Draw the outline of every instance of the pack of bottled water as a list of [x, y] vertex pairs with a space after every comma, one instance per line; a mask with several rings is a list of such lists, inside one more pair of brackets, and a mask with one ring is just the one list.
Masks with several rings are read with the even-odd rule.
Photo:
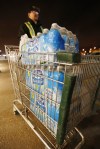
[[50, 30], [46, 29], [43, 30], [43, 33], [38, 33], [37, 36], [33, 36], [33, 38], [28, 38], [26, 34], [21, 37], [20, 45], [19, 46], [22, 57], [22, 63], [25, 64], [37, 64], [46, 63], [47, 61], [51, 61], [51, 62], [55, 60], [55, 59], [54, 55], [47, 56], [49, 55], [45, 53], [55, 53], [59, 51], [65, 51], [73, 53], [78, 53], [79, 51], [79, 42], [77, 37], [70, 31], [69, 31], [64, 27], [60, 27], [57, 23], [53, 23], [51, 26]]
[[[56, 70], [54, 71], [49, 70], [47, 69], [43, 70], [42, 68], [39, 69], [34, 69], [31, 73], [29, 81], [29, 83], [31, 79], [31, 88], [35, 91], [31, 91], [30, 94], [30, 108], [39, 120], [43, 122], [47, 127], [56, 133], [57, 129], [57, 124], [59, 117], [59, 110], [62, 94], [64, 78], [64, 73], [60, 71], [60, 72]], [[50, 121], [50, 126], [49, 124]]]
[[33, 91], [31, 91], [30, 94], [30, 108], [34, 114], [35, 114], [38, 119], [44, 123], [45, 123], [45, 115], [46, 109], [45, 100]]
[[79, 51], [79, 42], [77, 36], [70, 31], [69, 31], [64, 27], [59, 26], [57, 23], [53, 23], [51, 26], [51, 29], [57, 29], [60, 33], [65, 42], [64, 41], [65, 50], [68, 52], [74, 53], [78, 53]]
[[[21, 58], [22, 64], [30, 65], [34, 65], [34, 69], [30, 71], [26, 70], [26, 85], [32, 89], [34, 90], [30, 92], [30, 108], [39, 120], [42, 122], [50, 129], [55, 133], [56, 133], [57, 129], [57, 124], [59, 117], [59, 111], [62, 94], [64, 78], [64, 73], [63, 71], [59, 71], [56, 69], [52, 71], [53, 70], [47, 69], [43, 69], [41, 65], [40, 64], [45, 64], [49, 62], [53, 62], [57, 60], [54, 54], [60, 51], [65, 52], [78, 53], [79, 51], [79, 42], [76, 36], [70, 31], [69, 31], [64, 27], [60, 27], [57, 23], [53, 23], [51, 26], [50, 30], [46, 29], [43, 30], [43, 33], [38, 33], [37, 36], [36, 36], [31, 39], [29, 39], [26, 35], [22, 37], [22, 39], [20, 43], [20, 52], [22, 56]], [[35, 67], [36, 64], [39, 64], [39, 67]]]

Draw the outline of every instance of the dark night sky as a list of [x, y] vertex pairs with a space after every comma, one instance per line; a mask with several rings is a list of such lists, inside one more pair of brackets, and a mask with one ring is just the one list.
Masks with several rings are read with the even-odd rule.
[[10, 1], [4, 0], [0, 0], [0, 49], [4, 49], [4, 45], [6, 44], [14, 45], [18, 45], [18, 33], [19, 25], [25, 21], [27, 16], [26, 12], [28, 5], [32, 4], [36, 6], [40, 7], [41, 11], [40, 15], [40, 19], [43, 27], [50, 28], [51, 24], [53, 23], [57, 23], [62, 26], [66, 27], [67, 29], [72, 31], [75, 35], [76, 34], [79, 40], [80, 44], [80, 48], [87, 47], [93, 47], [95, 46], [100, 47], [100, 2], [96, 1], [86, 1], [70, 0], [66, 0], [66, 4], [63, 0], [16, 0], [8, 0]]

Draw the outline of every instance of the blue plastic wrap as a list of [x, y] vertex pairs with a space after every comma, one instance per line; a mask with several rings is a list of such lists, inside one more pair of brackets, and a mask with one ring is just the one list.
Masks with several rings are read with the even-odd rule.
[[65, 50], [65, 45], [64, 47], [65, 42], [60, 33], [57, 29], [52, 29], [48, 32], [47, 37], [48, 49], [52, 48], [50, 49], [54, 52], [61, 50]]

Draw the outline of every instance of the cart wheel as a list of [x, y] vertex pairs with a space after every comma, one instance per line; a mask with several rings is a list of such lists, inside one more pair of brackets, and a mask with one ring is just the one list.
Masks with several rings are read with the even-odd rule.
[[14, 112], [14, 115], [19, 115], [18, 111], [17, 110], [12, 112]]

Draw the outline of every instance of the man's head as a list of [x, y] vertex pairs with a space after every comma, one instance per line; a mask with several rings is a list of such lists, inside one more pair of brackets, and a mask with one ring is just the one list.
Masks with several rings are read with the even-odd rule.
[[30, 8], [29, 6], [28, 13], [28, 17], [35, 22], [37, 22], [39, 18], [40, 9], [38, 7], [32, 6]]

